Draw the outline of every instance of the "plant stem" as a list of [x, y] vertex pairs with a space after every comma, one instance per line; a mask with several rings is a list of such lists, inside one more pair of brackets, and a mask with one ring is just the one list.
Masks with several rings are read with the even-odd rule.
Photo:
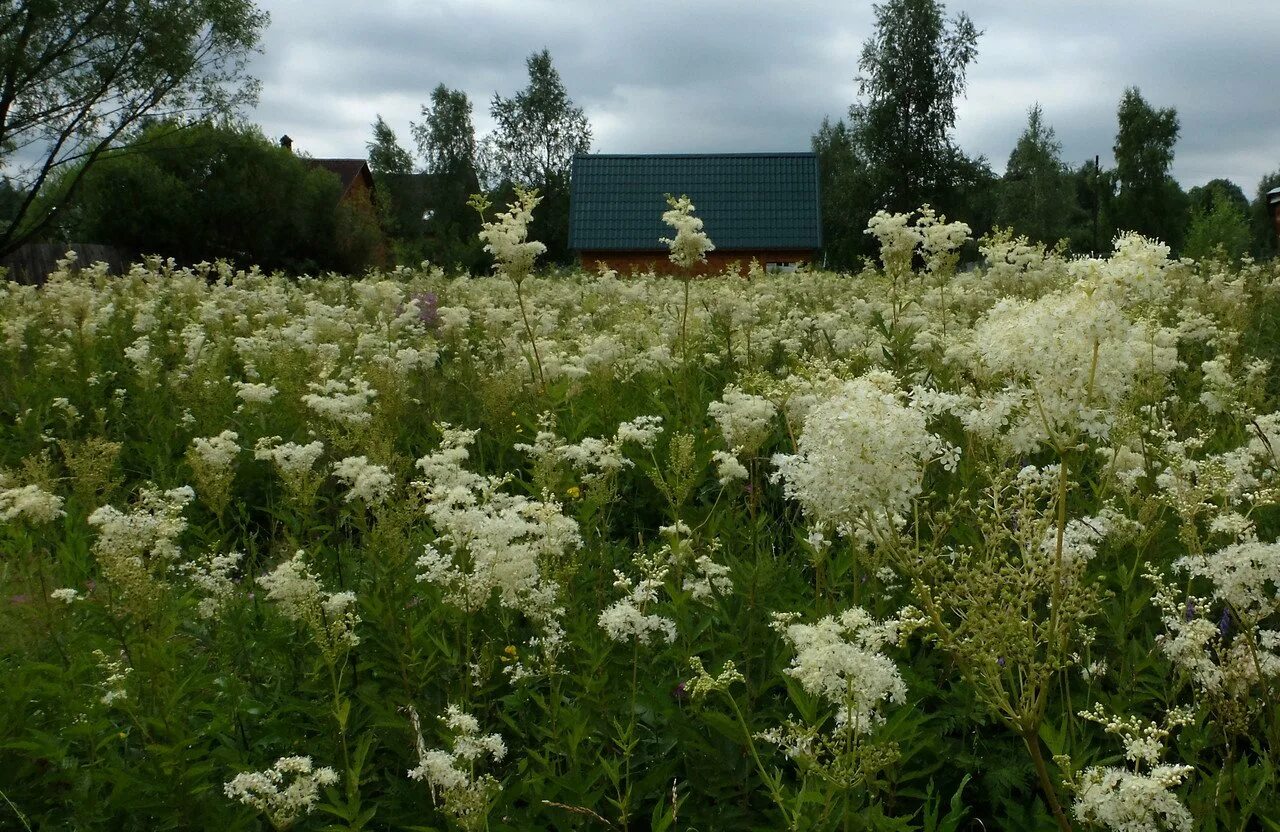
[[1056, 788], [1052, 781], [1040, 747], [1038, 733], [1032, 728], [1027, 728], [1022, 732], [1024, 742], [1032, 758], [1044, 797], [1059, 827], [1062, 832], [1072, 832], [1072, 827], [1058, 799]]
[[547, 387], [534, 333], [529, 322], [522, 292], [522, 280], [512, 280], [515, 284], [518, 302], [524, 326], [532, 348], [538, 380], [543, 394], [547, 393]]

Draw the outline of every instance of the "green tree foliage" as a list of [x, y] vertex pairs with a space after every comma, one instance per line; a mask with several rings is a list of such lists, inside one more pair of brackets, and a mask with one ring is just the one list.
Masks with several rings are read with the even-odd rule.
[[265, 270], [310, 271], [321, 269], [357, 272], [375, 260], [380, 241], [371, 205], [339, 204], [341, 186], [337, 177], [276, 146], [255, 129], [201, 123], [180, 127], [165, 121], [147, 129], [129, 152], [102, 159], [88, 171], [68, 170], [64, 176], [80, 181], [77, 195], [60, 221], [59, 231], [69, 239], [81, 239], [116, 246], [129, 255], [158, 253], [186, 264], [223, 258], [242, 266], [259, 265]]
[[432, 92], [430, 104], [421, 108], [422, 121], [413, 125], [412, 130], [419, 157], [424, 161], [425, 173], [415, 178], [413, 192], [425, 218], [417, 244], [420, 257], [442, 265], [474, 270], [480, 267], [483, 259], [482, 247], [477, 238], [481, 221], [467, 205], [469, 197], [481, 188], [477, 167], [477, 145], [472, 116], [472, 105], [466, 93], [440, 84]]
[[830, 268], [853, 269], [868, 250], [864, 232], [867, 217], [872, 211], [873, 200], [867, 169], [857, 152], [853, 135], [843, 119], [833, 124], [825, 117], [821, 126], [811, 141], [812, 150], [817, 155], [820, 183], [823, 246], [826, 265]]
[[413, 160], [410, 152], [401, 145], [393, 129], [385, 121], [379, 113], [373, 126], [373, 139], [366, 144], [369, 165], [375, 176], [385, 173], [403, 174], [412, 172]]
[[527, 58], [529, 85], [512, 97], [504, 98], [495, 93], [489, 110], [497, 126], [492, 136], [494, 171], [498, 177], [528, 187], [546, 188], [554, 183], [567, 181], [573, 156], [590, 150], [592, 135], [590, 126], [582, 109], [576, 106], [569, 97], [548, 51], [544, 50]]
[[[0, 17], [0, 162], [17, 171], [18, 188], [27, 195], [0, 229], [0, 254], [8, 252], [40, 233], [87, 173], [148, 118], [180, 113], [188, 117], [231, 113], [256, 98], [257, 84], [243, 74], [268, 18], [249, 0], [34, 0], [17, 3], [8, 0]], [[54, 200], [44, 191], [55, 178], [60, 182]]]
[[954, 146], [950, 135], [956, 119], [955, 100], [964, 92], [966, 69], [976, 56], [979, 32], [963, 12], [949, 21], [944, 16], [945, 6], [936, 0], [891, 0], [875, 6], [876, 31], [865, 44], [860, 59], [859, 93], [863, 99], [849, 110], [860, 153], [872, 174], [880, 207], [898, 211], [910, 211], [927, 202], [939, 205], [940, 197], [952, 189], [962, 155]]
[[1248, 252], [1252, 242], [1247, 213], [1230, 194], [1220, 191], [1211, 192], [1211, 204], [1207, 210], [1192, 202], [1191, 217], [1181, 255], [1198, 259], [1217, 256], [1237, 259]]
[[542, 196], [539, 212], [530, 228], [530, 235], [547, 245], [547, 260], [564, 262], [568, 256], [569, 178], [573, 155], [590, 151], [592, 132], [583, 110], [570, 99], [548, 51], [544, 49], [527, 58], [529, 85], [508, 99], [495, 93], [489, 110], [496, 127], [485, 148], [487, 177], [500, 184], [494, 203], [506, 204], [514, 197], [514, 185], [537, 188]]
[[432, 92], [430, 105], [421, 107], [422, 122], [414, 124], [412, 130], [419, 154], [422, 159], [428, 173], [476, 178], [477, 146], [472, 117], [472, 104], [464, 91], [450, 89], [440, 83]]
[[1073, 208], [1069, 222], [1068, 235], [1070, 250], [1078, 254], [1098, 254], [1109, 250], [1111, 242], [1115, 238], [1114, 213], [1115, 181], [1114, 171], [1103, 169], [1097, 159], [1089, 159], [1070, 172], [1070, 180], [1073, 197]]
[[1117, 227], [1160, 239], [1176, 249], [1180, 243], [1186, 215], [1186, 197], [1169, 173], [1180, 128], [1176, 111], [1173, 107], [1157, 109], [1148, 104], [1136, 87], [1129, 87], [1124, 93], [1117, 111], [1118, 129], [1113, 149], [1116, 163], [1115, 175], [1118, 193], [1115, 200], [1114, 217]]
[[1192, 187], [1187, 193], [1190, 210], [1198, 209], [1205, 212], [1211, 211], [1217, 198], [1225, 199], [1246, 215], [1249, 210], [1249, 201], [1241, 187], [1228, 179], [1219, 178], [1211, 180], [1202, 186]]
[[366, 144], [369, 165], [375, 181], [377, 212], [387, 233], [397, 243], [420, 236], [422, 231], [423, 200], [416, 195], [422, 189], [414, 187], [417, 179], [413, 173], [413, 158], [410, 152], [401, 145], [395, 132], [379, 114], [372, 126], [373, 136]]
[[1061, 143], [1057, 141], [1053, 127], [1044, 123], [1041, 107], [1037, 103], [1029, 110], [1027, 126], [1010, 155], [1005, 173], [1000, 183], [996, 224], [1009, 227], [1033, 240], [1051, 245], [1070, 234], [1069, 223], [1076, 205], [1076, 194], [1068, 171], [1061, 159]]

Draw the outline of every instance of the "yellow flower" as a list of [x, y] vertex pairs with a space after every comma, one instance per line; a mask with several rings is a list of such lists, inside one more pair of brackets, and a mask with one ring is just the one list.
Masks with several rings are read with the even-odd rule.
[[507, 662], [514, 661], [517, 657], [517, 648], [513, 645], [507, 645], [503, 651], [502, 661]]
[[579, 499], [581, 495], [581, 492], [579, 487], [575, 485], [567, 489], [567, 496], [575, 500]]

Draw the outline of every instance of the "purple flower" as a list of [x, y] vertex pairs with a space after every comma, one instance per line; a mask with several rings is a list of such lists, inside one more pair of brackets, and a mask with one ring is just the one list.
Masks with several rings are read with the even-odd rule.
[[30, 596], [24, 594], [10, 596], [9, 601], [11, 605], [24, 605], [30, 602]]
[[1186, 603], [1185, 616], [1185, 621], [1190, 622], [1194, 617], [1196, 609], [1193, 600], [1189, 598]]
[[414, 294], [413, 298], [418, 301], [419, 312], [418, 317], [419, 322], [429, 329], [434, 330], [438, 328], [440, 321], [438, 309], [438, 294], [428, 291]]
[[680, 682], [675, 686], [671, 692], [672, 698], [678, 701], [682, 701], [688, 698], [688, 693], [684, 682]]
[[1218, 625], [1221, 637], [1225, 639], [1230, 631], [1231, 618], [1229, 608], [1224, 607], [1223, 612]]
[[997, 660], [998, 666], [1002, 668], [1006, 666], [1006, 661], [1004, 657], [1000, 656]]

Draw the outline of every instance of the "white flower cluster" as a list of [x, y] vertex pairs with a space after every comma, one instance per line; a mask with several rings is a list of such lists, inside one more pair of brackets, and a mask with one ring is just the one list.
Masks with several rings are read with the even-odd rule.
[[921, 208], [916, 224], [921, 236], [921, 246], [927, 268], [931, 273], [945, 276], [954, 270], [959, 250], [968, 240], [972, 239], [972, 230], [966, 223], [958, 222], [947, 223], [945, 216], [940, 215], [930, 206], [926, 205]]
[[[980, 363], [995, 382], [1006, 380], [1021, 385], [1007, 388], [992, 402], [983, 402], [981, 410], [1003, 416], [998, 420], [987, 419], [987, 429], [978, 431], [989, 436], [1007, 423], [1007, 442], [1014, 452], [1031, 452], [1043, 444], [1069, 445], [1081, 433], [1097, 439], [1106, 439], [1120, 404], [1130, 393], [1140, 370], [1165, 375], [1177, 364], [1175, 337], [1163, 331], [1149, 331], [1130, 322], [1121, 307], [1102, 293], [1072, 289], [1029, 301], [1010, 299], [998, 302], [974, 328], [973, 339]], [[978, 413], [967, 427], [978, 428]]]
[[306, 626], [328, 660], [333, 661], [344, 651], [359, 644], [360, 640], [354, 630], [361, 620], [356, 611], [356, 596], [351, 592], [325, 593], [318, 579], [306, 565], [304, 551], [298, 550], [292, 558], [279, 564], [273, 572], [259, 577], [256, 582], [266, 590], [268, 599], [278, 604], [283, 615], [290, 620]]
[[905, 700], [906, 686], [893, 660], [881, 652], [884, 647], [898, 641], [900, 623], [896, 620], [877, 621], [861, 608], [853, 607], [836, 616], [827, 616], [812, 624], [796, 623], [796, 614], [775, 614], [773, 624], [796, 653], [786, 673], [798, 680], [805, 691], [837, 707], [836, 724], [856, 735], [868, 733], [885, 719], [881, 710], [886, 703], [902, 704]]
[[235, 584], [232, 577], [244, 556], [242, 552], [232, 552], [224, 554], [211, 551], [195, 562], [186, 564], [184, 568], [190, 581], [201, 591], [201, 597], [197, 606], [197, 612], [200, 617], [206, 619], [214, 619], [234, 594]]
[[917, 247], [923, 240], [923, 235], [920, 229], [912, 226], [909, 213], [891, 213], [881, 210], [871, 217], [864, 233], [875, 236], [880, 245], [882, 262], [886, 272], [893, 276], [901, 276], [911, 271], [911, 261]]
[[569, 443], [554, 432], [555, 420], [553, 414], [545, 413], [540, 416], [540, 427], [533, 444], [516, 444], [514, 449], [527, 453], [541, 464], [554, 466], [560, 463], [567, 463], [580, 475], [582, 482], [588, 484], [609, 478], [624, 469], [633, 467], [634, 463], [623, 454], [625, 445], [634, 444], [644, 449], [652, 449], [662, 431], [662, 418], [657, 416], [642, 416], [620, 424], [612, 438], [587, 437], [577, 443]]
[[21, 517], [34, 524], [47, 523], [65, 515], [63, 509], [64, 499], [45, 490], [34, 484], [12, 488], [0, 488], [0, 521], [13, 522]]
[[271, 385], [260, 383], [237, 381], [232, 383], [236, 390], [236, 395], [245, 404], [267, 404], [279, 393], [278, 389]]
[[272, 461], [285, 476], [294, 476], [310, 473], [324, 450], [323, 442], [316, 440], [304, 445], [293, 443], [283, 443], [280, 436], [260, 438], [255, 446], [255, 459]]
[[50, 593], [50, 597], [54, 600], [60, 601], [70, 605], [79, 600], [83, 600], [83, 596], [75, 588], [62, 588], [54, 590]]
[[394, 490], [394, 481], [390, 472], [383, 466], [370, 463], [365, 455], [345, 458], [333, 465], [334, 475], [350, 487], [343, 501], [349, 503], [359, 499], [370, 506], [374, 506], [385, 502]]
[[1234, 544], [1205, 556], [1185, 556], [1175, 561], [1175, 567], [1195, 577], [1208, 579], [1212, 584], [1213, 598], [1231, 606], [1237, 614], [1251, 621], [1256, 621], [1280, 610], [1280, 543], [1265, 543], [1254, 540]]
[[187, 521], [182, 516], [183, 509], [194, 499], [194, 492], [188, 485], [162, 492], [154, 488], [143, 488], [136, 504], [127, 514], [109, 505], [98, 508], [88, 518], [89, 524], [98, 528], [98, 537], [93, 546], [93, 552], [101, 567], [103, 575], [118, 588], [123, 599], [143, 603], [156, 600], [165, 586], [165, 578], [169, 567], [178, 561], [181, 554], [177, 539], [187, 527]]
[[1192, 816], [1172, 791], [1194, 770], [1192, 766], [1161, 763], [1165, 741], [1173, 729], [1193, 721], [1190, 710], [1178, 709], [1170, 712], [1163, 727], [1145, 720], [1107, 715], [1099, 705], [1092, 710], [1079, 713], [1082, 718], [1101, 724], [1107, 732], [1121, 736], [1125, 746], [1125, 758], [1134, 765], [1134, 769], [1094, 766], [1082, 771], [1073, 784], [1076, 794], [1072, 812], [1082, 821], [1099, 825], [1114, 832], [1160, 832], [1164, 830], [1191, 832]]
[[775, 455], [773, 460], [787, 496], [799, 501], [811, 519], [846, 534], [861, 535], [886, 523], [897, 523], [914, 495], [919, 493], [924, 464], [940, 445], [927, 429], [924, 413], [902, 402], [902, 395], [893, 390], [894, 378], [886, 373], [874, 373], [846, 382], [835, 396], [814, 407], [807, 416], [796, 455]]
[[329, 379], [322, 383], [311, 382], [308, 386], [312, 392], [302, 396], [303, 403], [314, 412], [333, 422], [344, 425], [353, 426], [365, 424], [372, 418], [367, 408], [377, 394], [363, 378], [357, 377], [349, 381]]
[[705, 261], [707, 252], [715, 248], [707, 234], [702, 231], [704, 221], [693, 215], [695, 208], [688, 196], [673, 197], [668, 195], [667, 200], [669, 209], [662, 214], [662, 221], [676, 231], [675, 238], [660, 238], [659, 242], [667, 244], [670, 249], [669, 259], [678, 266], [687, 269]]
[[484, 222], [478, 237], [486, 243], [484, 250], [496, 257], [495, 270], [518, 283], [531, 273], [536, 257], [546, 252], [546, 246], [539, 241], [527, 241], [528, 225], [533, 219], [533, 211], [542, 200], [536, 192], [517, 189], [516, 200], [508, 206], [508, 211], [498, 214], [493, 222]]
[[435, 527], [437, 539], [417, 562], [420, 581], [442, 586], [447, 601], [471, 612], [482, 608], [496, 591], [503, 606], [523, 612], [543, 622], [555, 613], [556, 585], [542, 578], [544, 567], [555, 563], [581, 544], [576, 521], [563, 515], [559, 504], [548, 500], [538, 501], [501, 491], [507, 479], [480, 475], [464, 468], [476, 431], [457, 430], [443, 424], [441, 449], [417, 461], [425, 479], [413, 484], [425, 496], [425, 512]]
[[484, 823], [491, 800], [502, 786], [491, 774], [476, 775], [476, 767], [487, 758], [499, 763], [505, 758], [507, 749], [499, 733], [481, 734], [478, 720], [451, 704], [440, 720], [451, 733], [451, 747], [447, 749], [428, 749], [422, 734], [418, 714], [411, 705], [407, 709], [415, 736], [418, 765], [407, 773], [410, 779], [427, 782], [434, 802], [442, 802], [445, 810], [468, 830]]
[[129, 697], [125, 686], [132, 669], [124, 664], [123, 660], [109, 658], [102, 650], [96, 648], [93, 652], [104, 678], [99, 684], [102, 694], [99, 701], [109, 707], [119, 702], [126, 701]]
[[320, 788], [334, 785], [339, 782], [338, 773], [329, 767], [314, 767], [310, 756], [292, 756], [279, 758], [271, 768], [260, 772], [246, 772], [238, 774], [224, 785], [224, 792], [228, 798], [249, 806], [265, 814], [274, 828], [285, 829], [293, 825], [299, 817], [310, 812], [318, 801]]
[[633, 560], [641, 577], [637, 582], [619, 570], [615, 570], [615, 587], [625, 593], [625, 597], [615, 602], [601, 612], [597, 623], [613, 641], [623, 642], [634, 639], [647, 645], [656, 638], [672, 643], [677, 635], [675, 621], [647, 611], [658, 602], [658, 590], [662, 588], [670, 567], [670, 549], [665, 548], [655, 554], [637, 553]]
[[692, 560], [691, 567], [683, 577], [682, 587], [696, 601], [709, 601], [716, 596], [724, 596], [733, 590], [733, 583], [730, 576], [731, 570], [723, 564], [716, 561], [714, 555], [719, 553], [722, 545], [717, 538], [711, 542], [708, 552], [698, 555]]
[[719, 483], [723, 486], [727, 486], [733, 482], [745, 480], [749, 478], [749, 471], [734, 454], [724, 451], [717, 450], [712, 452], [711, 459], [716, 464]]
[[731, 383], [724, 390], [720, 400], [712, 402], [708, 407], [708, 415], [714, 419], [719, 427], [726, 445], [737, 456], [755, 456], [771, 432], [777, 412], [776, 406], [766, 398], [746, 393]]
[[211, 469], [218, 471], [225, 471], [233, 464], [241, 449], [238, 443], [239, 437], [237, 433], [229, 430], [225, 430], [216, 436], [204, 438], [194, 438], [192, 444], [192, 451]]

